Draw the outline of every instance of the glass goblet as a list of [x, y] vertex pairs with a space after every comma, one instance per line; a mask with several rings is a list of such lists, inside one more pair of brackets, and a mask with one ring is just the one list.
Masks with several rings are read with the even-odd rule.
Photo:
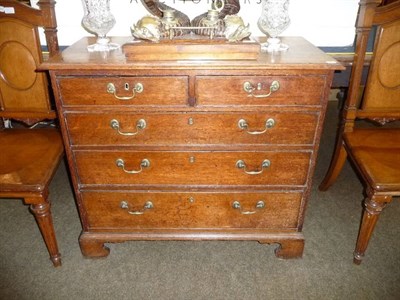
[[258, 26], [261, 31], [269, 36], [266, 43], [261, 44], [262, 51], [272, 52], [275, 51], [285, 51], [289, 48], [288, 45], [282, 43], [278, 37], [290, 24], [290, 20], [288, 12], [289, 0], [262, 0], [262, 12], [260, 17], [258, 21]]
[[109, 51], [117, 49], [121, 46], [115, 43], [110, 43], [110, 40], [106, 36], [108, 32], [112, 29], [116, 22], [116, 21], [110, 10], [110, 0], [82, 0], [83, 5], [84, 9], [84, 16], [82, 20], [82, 26], [89, 32], [96, 35], [97, 37], [96, 43], [88, 46], [87, 48], [89, 52], [100, 51]]

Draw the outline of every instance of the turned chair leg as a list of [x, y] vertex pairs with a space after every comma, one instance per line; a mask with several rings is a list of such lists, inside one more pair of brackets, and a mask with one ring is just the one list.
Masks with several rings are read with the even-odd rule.
[[368, 195], [364, 202], [363, 214], [362, 219], [360, 226], [359, 233], [354, 253], [354, 257], [353, 262], [358, 265], [360, 264], [363, 258], [372, 234], [379, 217], [386, 204], [391, 201], [391, 196], [382, 196]]
[[319, 187], [319, 190], [324, 191], [326, 191], [336, 180], [342, 169], [347, 158], [347, 153], [342, 143], [340, 143], [335, 149], [334, 155], [331, 162], [330, 166], [324, 178]]
[[55, 267], [61, 266], [61, 256], [59, 252], [56, 237], [50, 208], [50, 204], [47, 199], [47, 197], [39, 197], [37, 198], [25, 198], [25, 203], [30, 204], [30, 208], [37, 222], [38, 226], [40, 230], [49, 253], [52, 262]]

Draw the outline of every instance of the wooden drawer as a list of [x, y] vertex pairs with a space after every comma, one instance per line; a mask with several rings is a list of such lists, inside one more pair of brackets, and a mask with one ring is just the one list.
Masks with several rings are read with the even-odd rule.
[[[311, 113], [268, 112], [264, 113], [251, 113], [223, 114], [219, 113], [161, 114], [106, 113], [69, 113], [65, 115], [68, 126], [72, 145], [188, 145], [195, 145], [258, 144], [262, 145], [271, 144], [285, 144], [310, 145], [314, 143], [315, 130], [318, 119], [318, 113]], [[264, 132], [260, 134], [253, 134]]]
[[[170, 106], [182, 106], [186, 105], [188, 97], [188, 76], [173, 76], [169, 77], [165, 76], [155, 77], [84, 77], [57, 77], [57, 83], [63, 104], [68, 106], [77, 105], [128, 105], [151, 106], [157, 105]], [[135, 87], [140, 83], [142, 87], [142, 91], [134, 92]], [[110, 91], [111, 84], [114, 86], [115, 92]]]
[[[162, 152], [152, 151], [108, 151], [80, 150], [74, 152], [79, 177], [82, 184], [94, 184], [101, 185], [105, 184], [128, 185], [200, 185], [204, 186], [213, 185], [262, 185], [301, 186], [305, 185], [309, 166], [311, 151], [251, 152], [204, 151], [200, 152], [178, 152], [166, 151]], [[248, 174], [244, 172], [260, 172], [260, 174]], [[260, 166], [264, 163], [264, 167]]]
[[[311, 75], [307, 76], [200, 76], [196, 77], [196, 97], [198, 106], [234, 105], [255, 106], [284, 105], [320, 105], [322, 100], [326, 82], [324, 76]], [[259, 85], [262, 90], [256, 90], [251, 93], [245, 91], [244, 87], [247, 82], [256, 89]], [[279, 89], [270, 93], [270, 89], [274, 81], [279, 83]], [[260, 96], [264, 94], [264, 97], [255, 97], [250, 95]]]
[[84, 208], [87, 214], [88, 224], [91, 229], [98, 229], [117, 230], [177, 228], [183, 229], [202, 228], [296, 228], [298, 223], [298, 216], [300, 209], [302, 197], [301, 193], [193, 193], [159, 193], [155, 192], [143, 193], [134, 192], [130, 193], [124, 192], [84, 192], [82, 195]]

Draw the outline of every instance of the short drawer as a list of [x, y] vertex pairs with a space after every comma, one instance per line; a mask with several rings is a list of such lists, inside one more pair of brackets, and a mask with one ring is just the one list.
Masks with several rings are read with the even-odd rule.
[[188, 94], [188, 77], [184, 76], [173, 76], [169, 77], [165, 76], [153, 77], [96, 77], [81, 76], [77, 77], [58, 77], [57, 82], [62, 102], [67, 106], [80, 105], [129, 105], [152, 106], [156, 105], [171, 106], [183, 106], [187, 104]]
[[286, 105], [320, 105], [322, 100], [326, 82], [325, 76], [310, 75], [306, 76], [198, 76], [196, 79], [196, 97], [198, 106], [238, 105], [253, 106]]
[[106, 184], [133, 185], [198, 185], [202, 186], [209, 185], [256, 185], [305, 186], [309, 167], [311, 151], [281, 151], [277, 152], [269, 151], [247, 152], [209, 151], [194, 152], [152, 151], [111, 151], [78, 150], [74, 152], [80, 183], [85, 184], [102, 185]]
[[88, 223], [90, 229], [99, 229], [120, 230], [178, 228], [176, 229], [217, 228], [275, 228], [279, 229], [286, 228], [297, 228], [302, 196], [300, 193], [275, 193], [271, 192], [259, 193], [184, 193], [180, 192], [172, 193], [161, 193], [153, 192], [147, 193], [129, 192], [83, 192], [82, 197]]
[[115, 113], [67, 113], [66, 117], [72, 145], [185, 145], [232, 145], [237, 144], [260, 145], [275, 144], [312, 145], [314, 142], [315, 130], [318, 120], [318, 113], [302, 113], [274, 112], [260, 113], [233, 113], [225, 114], [219, 113], [153, 114]]

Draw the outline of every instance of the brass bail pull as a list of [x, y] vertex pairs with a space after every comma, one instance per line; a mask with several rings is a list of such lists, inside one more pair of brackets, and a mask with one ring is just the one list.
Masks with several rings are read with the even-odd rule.
[[116, 160], [116, 166], [122, 169], [125, 173], [132, 174], [137, 174], [142, 172], [145, 168], [149, 168], [150, 166], [150, 161], [147, 159], [143, 159], [140, 164], [140, 169], [138, 170], [127, 170], [125, 167], [125, 161], [122, 159], [120, 158]]
[[110, 127], [116, 131], [117, 131], [119, 135], [128, 136], [134, 136], [138, 134], [141, 130], [145, 129], [147, 125], [145, 120], [143, 119], [139, 119], [136, 123], [136, 131], [134, 132], [122, 132], [120, 129], [120, 124], [118, 120], [114, 119], [113, 118], [110, 122]]
[[240, 213], [244, 215], [247, 215], [254, 214], [259, 210], [265, 208], [265, 204], [264, 201], [261, 200], [256, 203], [255, 208], [257, 210], [249, 211], [243, 211], [241, 205], [239, 201], [234, 201], [232, 204], [232, 208], [239, 210]]
[[136, 210], [136, 211], [131, 209], [129, 203], [126, 201], [121, 201], [120, 206], [123, 209], [129, 210], [127, 212], [132, 215], [143, 215], [146, 210], [151, 209], [154, 207], [153, 203], [150, 201], [148, 201], [146, 202], [141, 210]]
[[259, 135], [264, 133], [268, 131], [267, 130], [275, 126], [275, 120], [271, 118], [269, 118], [265, 123], [265, 129], [261, 131], [249, 131], [248, 128], [248, 122], [244, 119], [240, 119], [238, 122], [238, 126], [241, 130], [245, 130], [248, 134], [253, 135]]
[[254, 87], [252, 83], [248, 82], [246, 82], [243, 84], [243, 88], [246, 93], [248, 93], [248, 97], [262, 98], [266, 98], [271, 96], [272, 94], [280, 89], [280, 85], [279, 81], [273, 80], [269, 88], [269, 93], [267, 94], [255, 94], [252, 92], [259, 91], [262, 89], [262, 83], [258, 83], [257, 86], [258, 87]]
[[258, 175], [262, 173], [263, 173], [264, 169], [269, 168], [271, 164], [271, 162], [267, 159], [266, 159], [262, 162], [261, 167], [261, 169], [259, 170], [248, 171], [247, 168], [246, 163], [242, 160], [238, 160], [236, 163], [236, 167], [239, 169], [243, 169], [243, 172], [249, 175]]
[[[107, 93], [112, 94], [116, 99], [120, 100], [125, 101], [133, 99], [136, 95], [138, 93], [142, 93], [144, 89], [144, 87], [142, 83], [136, 83], [134, 87], [132, 89], [132, 95], [130, 96], [118, 96], [117, 94], [117, 90], [114, 84], [112, 83], [108, 83], [107, 86]], [[125, 83], [125, 90], [128, 90], [129, 88], [129, 84], [127, 83]]]

